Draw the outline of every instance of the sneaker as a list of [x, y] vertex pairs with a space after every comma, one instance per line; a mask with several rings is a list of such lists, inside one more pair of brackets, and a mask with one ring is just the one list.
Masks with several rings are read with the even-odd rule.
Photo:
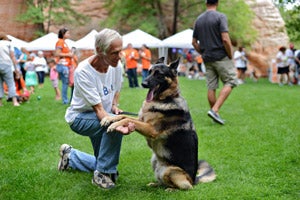
[[72, 148], [73, 147], [67, 144], [62, 144], [60, 148], [59, 153], [60, 157], [61, 157], [58, 164], [58, 169], [59, 171], [63, 171], [67, 169], [68, 169], [69, 165], [69, 155], [71, 151]]
[[224, 125], [224, 120], [222, 119], [221, 118], [219, 115], [212, 110], [209, 110], [208, 113], [209, 118], [210, 117], [216, 122], [222, 125]]
[[108, 175], [101, 173], [100, 172], [96, 170], [95, 172], [94, 170], [94, 175], [92, 181], [92, 183], [100, 187], [101, 188], [107, 189], [111, 189], [115, 187], [115, 184]]

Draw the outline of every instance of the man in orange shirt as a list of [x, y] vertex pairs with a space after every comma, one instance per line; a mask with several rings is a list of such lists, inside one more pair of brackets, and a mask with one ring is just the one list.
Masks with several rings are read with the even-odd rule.
[[151, 65], [151, 52], [148, 47], [144, 44], [143, 44], [141, 48], [139, 53], [140, 53], [141, 60], [142, 64], [142, 81], [143, 81], [147, 78], [148, 74], [148, 71]]
[[129, 82], [129, 86], [130, 88], [139, 87], [137, 76], [137, 66], [139, 58], [139, 54], [137, 50], [133, 48], [131, 43], [130, 43], [126, 46], [128, 47], [124, 50], [126, 62], [126, 71], [128, 78]]

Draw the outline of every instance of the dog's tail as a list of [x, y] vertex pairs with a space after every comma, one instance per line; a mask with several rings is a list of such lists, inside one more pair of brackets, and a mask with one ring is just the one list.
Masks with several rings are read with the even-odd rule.
[[198, 163], [198, 168], [196, 177], [195, 184], [201, 183], [205, 183], [213, 181], [216, 179], [216, 175], [214, 170], [213, 169], [206, 161], [202, 160], [201, 159]]

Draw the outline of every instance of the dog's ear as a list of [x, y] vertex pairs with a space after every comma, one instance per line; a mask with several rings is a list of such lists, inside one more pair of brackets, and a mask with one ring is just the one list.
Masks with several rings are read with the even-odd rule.
[[171, 69], [176, 71], [177, 73], [177, 69], [179, 64], [180, 59], [179, 57], [176, 61], [172, 62], [169, 66]]
[[160, 57], [156, 63], [154, 64], [164, 63], [165, 57]]

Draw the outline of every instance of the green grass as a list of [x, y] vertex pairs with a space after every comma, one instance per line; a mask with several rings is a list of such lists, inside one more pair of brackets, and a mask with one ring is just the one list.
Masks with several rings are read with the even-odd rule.
[[[120, 176], [116, 189], [105, 191], [100, 189], [91, 184], [92, 174], [74, 171], [61, 173], [57, 171], [58, 149], [62, 143], [69, 143], [74, 147], [92, 154], [91, 146], [88, 138], [80, 136], [72, 132], [64, 120], [64, 114], [67, 107], [54, 100], [54, 92], [47, 78], [45, 88], [36, 90], [36, 94], [31, 97], [30, 101], [19, 107], [14, 107], [9, 103], [4, 102], [4, 106], [0, 108], [0, 199], [102, 199], [215, 199], [300, 199], [300, 179], [299, 144], [300, 122], [300, 87], [279, 86], [262, 79], [257, 83], [249, 82], [234, 89], [231, 95], [222, 108], [220, 114], [227, 121], [224, 126], [212, 123], [211, 119], [207, 117], [208, 105], [206, 97], [206, 89], [204, 81], [180, 78], [180, 85], [182, 94], [188, 102], [197, 131], [199, 139], [199, 157], [208, 161], [214, 168], [218, 176], [215, 182], [195, 186], [193, 190], [185, 191], [165, 192], [163, 188], [150, 188], [146, 186], [148, 182], [155, 181], [150, 164], [151, 153], [143, 137], [135, 132], [123, 139], [119, 168]], [[138, 112], [147, 91], [143, 89], [130, 89], [125, 78], [120, 103], [122, 108], [127, 111]], [[41, 95], [41, 100], [37, 100], [37, 95]]]

